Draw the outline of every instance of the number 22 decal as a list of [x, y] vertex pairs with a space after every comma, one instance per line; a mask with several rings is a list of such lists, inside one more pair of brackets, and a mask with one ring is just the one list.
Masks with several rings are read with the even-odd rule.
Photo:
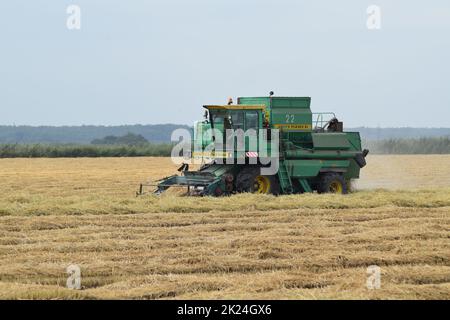
[[286, 114], [286, 123], [294, 123], [295, 117], [295, 115], [293, 114]]

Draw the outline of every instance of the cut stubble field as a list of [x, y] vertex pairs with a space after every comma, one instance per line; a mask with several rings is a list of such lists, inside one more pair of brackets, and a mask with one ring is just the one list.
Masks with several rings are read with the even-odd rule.
[[[150, 195], [136, 198], [134, 194], [140, 182], [173, 174], [177, 166], [163, 158], [0, 159], [0, 298], [160, 299], [207, 298], [294, 299], [450, 299], [450, 156], [370, 156], [353, 193], [345, 196], [308, 194], [276, 197], [246, 194], [220, 198], [188, 198], [171, 191], [160, 197]], [[71, 264], [79, 265], [82, 272], [82, 290], [66, 289], [66, 267]], [[376, 290], [366, 288], [367, 267], [371, 265], [381, 266], [381, 288]]]

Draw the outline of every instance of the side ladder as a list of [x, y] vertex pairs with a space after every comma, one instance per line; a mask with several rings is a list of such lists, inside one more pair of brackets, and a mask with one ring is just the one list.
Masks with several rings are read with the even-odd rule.
[[291, 179], [286, 166], [285, 161], [280, 161], [280, 166], [278, 171], [278, 175], [280, 183], [280, 186], [284, 194], [292, 194], [293, 192], [293, 188]]

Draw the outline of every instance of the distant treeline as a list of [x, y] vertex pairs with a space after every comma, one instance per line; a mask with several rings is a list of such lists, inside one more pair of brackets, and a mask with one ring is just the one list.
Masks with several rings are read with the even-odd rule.
[[391, 139], [376, 141], [367, 141], [362, 144], [369, 149], [372, 154], [450, 154], [450, 137], [434, 137], [432, 138], [406, 139]]
[[[21, 157], [26, 158], [30, 157], [35, 158], [46, 157], [50, 158], [67, 157], [129, 157], [150, 156], [165, 157], [171, 155], [173, 144], [157, 144], [147, 143], [138, 145], [94, 145], [56, 144], [52, 145], [48, 144], [0, 144], [0, 158], [17, 158]], [[450, 137], [442, 137], [440, 138], [400, 139], [392, 139], [377, 141], [365, 141], [363, 144], [364, 148], [368, 148], [371, 154], [450, 154]]]
[[150, 142], [141, 135], [139, 135], [131, 133], [128, 133], [122, 136], [112, 136], [114, 135], [107, 136], [101, 139], [94, 139], [91, 143], [91, 144], [98, 145], [115, 145], [138, 146], [144, 146], [146, 145]]
[[359, 127], [354, 128], [345, 128], [345, 131], [356, 131], [360, 133], [362, 139], [369, 141], [376, 141], [394, 139], [419, 139], [423, 137], [428, 138], [436, 138], [450, 136], [450, 128], [415, 128], [411, 127], [391, 128], [377, 128]]
[[157, 125], [132, 125], [110, 126], [96, 126], [92, 125], [78, 126], [10, 126], [0, 125], [0, 144], [13, 144], [17, 143], [26, 144], [89, 144], [96, 139], [102, 139], [107, 136], [122, 136], [131, 133], [142, 136], [148, 141], [155, 143], [171, 143], [171, 135], [174, 130], [179, 128], [190, 129], [188, 125], [164, 124]]
[[173, 145], [171, 144], [145, 144], [137, 146], [123, 145], [56, 145], [34, 144], [2, 144], [0, 147], [0, 158], [47, 158], [92, 157], [133, 157], [148, 156], [163, 157], [170, 156]]
[[[148, 141], [154, 143], [170, 143], [171, 134], [175, 129], [180, 128], [190, 129], [191, 127], [186, 125], [164, 124], [158, 125], [137, 125], [103, 126], [88, 125], [82, 126], [22, 126], [0, 125], [0, 144], [13, 144], [17, 143], [26, 144], [89, 144], [96, 139], [102, 139], [108, 136], [122, 136], [131, 133], [142, 136]], [[417, 139], [421, 137], [438, 137], [450, 135], [450, 128], [367, 128], [363, 127], [357, 128], [347, 128], [346, 126], [345, 131], [356, 131], [360, 132], [362, 138], [369, 141], [377, 140], [396, 139]]]

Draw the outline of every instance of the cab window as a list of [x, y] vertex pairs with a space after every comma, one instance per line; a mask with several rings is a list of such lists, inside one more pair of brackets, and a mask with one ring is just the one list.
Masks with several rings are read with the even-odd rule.
[[244, 115], [242, 111], [236, 111], [231, 113], [232, 123], [233, 129], [237, 130], [238, 129], [244, 129]]
[[257, 111], [251, 112], [246, 112], [245, 118], [246, 126], [246, 130], [251, 129], [255, 129], [255, 131], [258, 127], [258, 113]]

